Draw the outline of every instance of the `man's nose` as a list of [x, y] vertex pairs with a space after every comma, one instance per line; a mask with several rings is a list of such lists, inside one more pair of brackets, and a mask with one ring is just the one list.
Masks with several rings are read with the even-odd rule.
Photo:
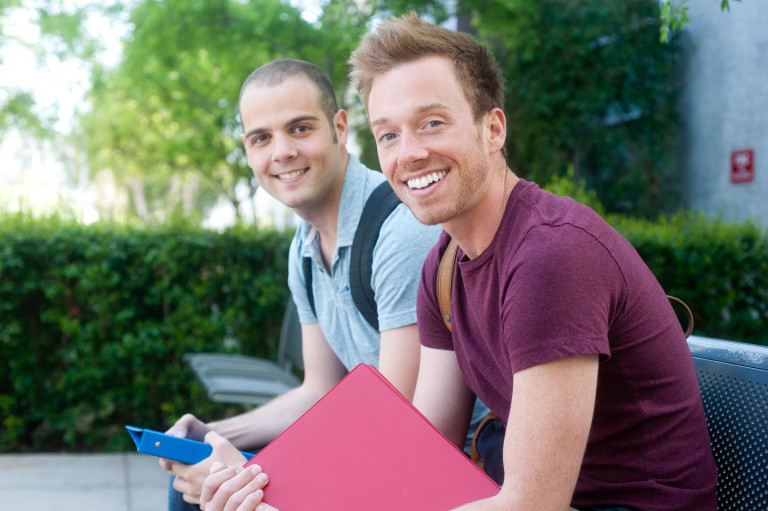
[[400, 136], [398, 147], [398, 165], [406, 167], [412, 167], [428, 157], [428, 151], [422, 139], [417, 134], [408, 132], [403, 132]]
[[272, 159], [277, 162], [293, 159], [297, 154], [297, 150], [295, 142], [289, 136], [274, 136], [274, 145]]

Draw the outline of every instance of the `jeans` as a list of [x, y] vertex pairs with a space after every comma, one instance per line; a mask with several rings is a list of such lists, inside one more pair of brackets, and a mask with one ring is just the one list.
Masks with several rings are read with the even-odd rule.
[[505, 429], [501, 420], [494, 420], [487, 423], [485, 427], [481, 430], [476, 440], [477, 450], [483, 461], [486, 472], [492, 480], [499, 485], [503, 484], [504, 477], [503, 456], [503, 446], [505, 433]]
[[171, 476], [170, 477], [168, 492], [168, 511], [200, 511], [199, 505], [195, 504], [191, 504], [184, 501], [181, 493], [175, 490], [172, 485], [175, 477]]

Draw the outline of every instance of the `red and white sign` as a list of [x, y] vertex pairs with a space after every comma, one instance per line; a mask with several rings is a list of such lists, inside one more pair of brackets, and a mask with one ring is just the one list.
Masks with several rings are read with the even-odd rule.
[[755, 174], [754, 169], [754, 149], [744, 149], [731, 152], [731, 182], [734, 184], [749, 183], [754, 181]]

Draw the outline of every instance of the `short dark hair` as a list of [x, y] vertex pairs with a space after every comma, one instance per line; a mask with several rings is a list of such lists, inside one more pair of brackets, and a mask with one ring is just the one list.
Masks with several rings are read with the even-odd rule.
[[239, 104], [245, 91], [251, 83], [272, 87], [280, 84], [289, 79], [299, 76], [305, 77], [316, 86], [320, 93], [320, 105], [332, 127], [334, 116], [339, 110], [334, 88], [329, 78], [322, 70], [312, 63], [301, 60], [284, 58], [271, 61], [254, 70], [245, 80], [240, 91]]

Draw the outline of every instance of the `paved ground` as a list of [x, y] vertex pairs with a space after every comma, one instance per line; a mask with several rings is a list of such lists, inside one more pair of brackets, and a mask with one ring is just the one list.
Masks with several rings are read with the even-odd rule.
[[107, 454], [0, 454], [0, 509], [26, 511], [164, 511], [166, 507], [168, 476], [159, 466], [156, 457], [135, 453], [111, 453]]

